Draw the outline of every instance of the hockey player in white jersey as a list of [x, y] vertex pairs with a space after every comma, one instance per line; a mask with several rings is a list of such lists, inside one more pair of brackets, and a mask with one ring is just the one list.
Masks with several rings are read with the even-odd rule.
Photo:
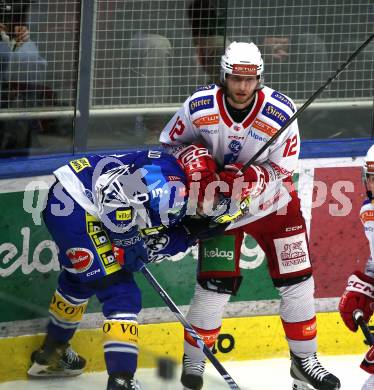
[[[341, 298], [339, 305], [339, 310], [343, 320], [347, 327], [352, 331], [356, 332], [358, 328], [354, 321], [353, 316], [356, 311], [361, 311], [366, 322], [368, 322], [373, 314], [374, 304], [374, 207], [374, 144], [368, 151], [364, 162], [363, 173], [363, 178], [367, 193], [367, 199], [364, 201], [360, 211], [360, 218], [364, 228], [366, 236], [369, 242], [370, 252], [370, 256], [367, 262], [364, 272], [356, 271], [349, 277], [346, 289]], [[374, 390], [374, 347], [371, 347], [367, 353], [361, 365], [361, 368], [371, 374], [365, 384], [363, 385], [362, 390]]]
[[[162, 131], [160, 139], [166, 150], [176, 156], [184, 166], [191, 189], [197, 180], [200, 185], [198, 195], [203, 211], [207, 197], [211, 200], [215, 193], [212, 189], [218, 177], [224, 193], [232, 198], [251, 199], [244, 215], [238, 217], [227, 229], [225, 234], [200, 244], [197, 282], [194, 295], [188, 314], [188, 319], [209, 347], [213, 346], [220, 331], [224, 307], [231, 295], [235, 295], [241, 282], [239, 263], [241, 243], [245, 232], [253, 236], [266, 254], [268, 261], [268, 268], [274, 284], [281, 296], [280, 313], [291, 356], [291, 375], [294, 379], [293, 390], [310, 389], [331, 390], [340, 388], [340, 380], [327, 371], [317, 359], [316, 322], [314, 303], [314, 285], [305, 222], [300, 209], [300, 203], [292, 183], [292, 175], [297, 165], [300, 146], [298, 126], [296, 120], [243, 174], [239, 170], [282, 126], [296, 111], [295, 105], [289, 97], [262, 84], [263, 62], [260, 51], [254, 43], [232, 42], [221, 59], [221, 84], [201, 87], [187, 100]], [[199, 390], [203, 387], [204, 355], [185, 331], [183, 366], [181, 381], [185, 389]], [[220, 254], [234, 252], [234, 261]], [[243, 186], [238, 193], [238, 186], [240, 179]]]

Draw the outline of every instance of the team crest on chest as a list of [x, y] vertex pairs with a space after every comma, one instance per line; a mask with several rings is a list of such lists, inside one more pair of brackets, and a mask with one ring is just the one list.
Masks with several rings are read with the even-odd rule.
[[229, 145], [230, 146], [228, 146], [230, 150], [234, 153], [239, 153], [242, 147], [242, 146], [240, 142], [236, 140], [232, 140]]

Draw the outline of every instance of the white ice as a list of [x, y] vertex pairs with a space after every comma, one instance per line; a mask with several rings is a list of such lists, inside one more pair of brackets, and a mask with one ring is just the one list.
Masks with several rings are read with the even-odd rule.
[[[285, 359], [280, 359], [224, 362], [224, 366], [242, 390], [292, 390], [292, 381], [289, 375], [290, 361]], [[46, 379], [8, 382], [0, 383], [0, 390], [66, 390], [102, 390], [106, 389], [107, 376], [106, 372], [84, 374], [76, 378], [56, 379]], [[363, 357], [360, 355], [341, 355], [337, 356], [319, 356], [321, 363], [329, 370], [340, 378], [342, 385], [341, 390], [359, 390], [369, 375], [358, 367]], [[136, 375], [142, 385], [142, 390], [181, 390], [182, 388], [179, 383], [180, 367], [178, 368], [174, 381], [167, 381], [157, 378], [156, 370], [150, 369], [139, 369]], [[226, 383], [212, 365], [208, 363], [203, 390], [213, 390], [230, 389]]]

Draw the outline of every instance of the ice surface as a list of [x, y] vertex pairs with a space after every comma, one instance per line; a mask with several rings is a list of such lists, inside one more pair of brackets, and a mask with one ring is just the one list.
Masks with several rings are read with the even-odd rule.
[[[285, 359], [280, 359], [224, 362], [224, 366], [242, 390], [291, 390], [292, 381], [289, 375], [290, 361]], [[62, 379], [48, 379], [8, 382], [0, 383], [0, 390], [63, 390], [67, 389], [72, 390], [106, 390], [107, 375], [105, 372], [84, 374], [78, 377]], [[358, 367], [363, 357], [359, 355], [341, 355], [337, 356], [319, 356], [321, 363], [330, 371], [340, 378], [342, 385], [341, 390], [360, 390], [368, 375]], [[174, 380], [168, 381], [158, 378], [156, 369], [139, 369], [136, 375], [142, 385], [142, 390], [181, 390], [183, 386], [179, 384], [180, 368], [178, 366]], [[215, 390], [228, 389], [229, 387], [212, 365], [208, 363], [205, 377], [203, 390]]]

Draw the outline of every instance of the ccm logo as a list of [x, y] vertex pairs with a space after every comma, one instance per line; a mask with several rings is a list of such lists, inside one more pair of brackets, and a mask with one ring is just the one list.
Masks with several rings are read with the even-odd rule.
[[367, 284], [356, 281], [349, 281], [348, 284], [348, 286], [358, 290], [360, 290], [366, 293], [368, 293], [372, 296], [374, 296], [374, 290], [368, 285]]
[[304, 226], [301, 225], [297, 226], [288, 227], [284, 230], [287, 232], [301, 230], [303, 227]]

